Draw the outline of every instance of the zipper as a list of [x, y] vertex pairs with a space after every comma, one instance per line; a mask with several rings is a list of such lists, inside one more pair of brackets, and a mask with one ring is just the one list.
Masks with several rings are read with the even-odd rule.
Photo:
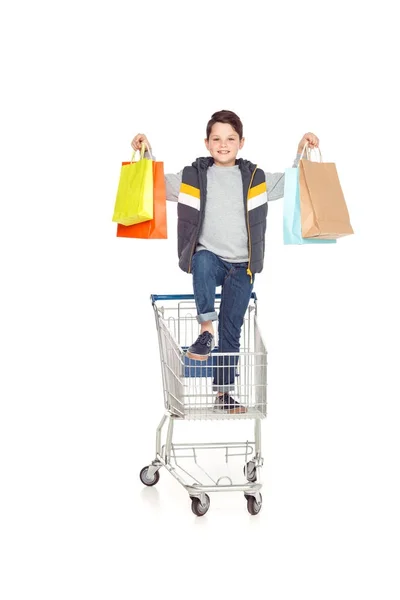
[[255, 173], [257, 169], [257, 164], [252, 174], [248, 190], [247, 197], [246, 211], [247, 221], [248, 232], [249, 252], [249, 261], [248, 266], [247, 273], [250, 277], [250, 282], [252, 285], [253, 281], [253, 275], [250, 269], [251, 259], [251, 238], [250, 229], [249, 218], [248, 203], [250, 190], [251, 188]]
[[195, 247], [197, 243], [202, 223], [201, 219], [202, 217], [202, 210], [204, 199], [205, 198], [204, 193], [202, 189], [200, 171], [199, 174], [199, 180], [198, 178], [199, 183], [200, 197], [199, 226], [197, 230], [195, 240], [192, 249], [189, 261], [189, 268], [188, 272], [190, 275], [191, 271], [192, 258], [193, 256]]

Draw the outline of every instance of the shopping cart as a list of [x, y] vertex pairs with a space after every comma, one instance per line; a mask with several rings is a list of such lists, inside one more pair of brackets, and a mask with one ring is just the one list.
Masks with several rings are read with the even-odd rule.
[[[215, 347], [208, 359], [202, 361], [189, 359], [185, 352], [199, 334], [200, 326], [196, 319], [197, 311], [193, 295], [152, 295], [151, 299], [157, 327], [164, 394], [165, 412], [156, 431], [156, 459], [140, 471], [140, 480], [147, 486], [158, 484], [160, 467], [164, 466], [188, 492], [192, 502], [192, 511], [198, 516], [202, 516], [208, 511], [210, 504], [209, 492], [234, 491], [244, 492], [250, 514], [258, 514], [262, 505], [260, 471], [263, 464], [261, 453], [261, 420], [267, 415], [267, 352], [257, 323], [257, 296], [252, 293], [241, 331], [240, 353], [219, 353], [218, 348], [218, 332], [215, 332]], [[206, 443], [173, 443], [174, 422], [178, 420], [213, 420], [218, 419], [254, 419], [254, 440], [250, 442]], [[234, 461], [240, 460], [240, 482], [230, 472], [219, 477], [209, 474], [200, 464], [201, 458], [210, 453], [222, 457], [225, 466]], [[243, 407], [243, 412], [233, 414], [227, 413], [217, 404], [217, 392], [213, 390], [213, 375], [219, 381], [228, 381], [229, 373], [234, 381], [228, 393]], [[220, 306], [221, 294], [216, 294], [215, 310]], [[165, 442], [162, 446], [162, 437], [165, 426], [166, 430]], [[190, 473], [187, 461], [192, 467]]]

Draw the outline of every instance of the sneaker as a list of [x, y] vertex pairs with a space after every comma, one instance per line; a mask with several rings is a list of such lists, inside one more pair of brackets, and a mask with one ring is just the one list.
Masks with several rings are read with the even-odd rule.
[[215, 346], [214, 337], [212, 334], [207, 331], [200, 334], [196, 341], [189, 347], [186, 353], [186, 356], [191, 359], [198, 360], [207, 360]]
[[219, 411], [231, 414], [239, 414], [247, 412], [247, 408], [237, 402], [226, 392], [223, 396], [217, 396], [214, 406], [214, 411], [217, 412]]

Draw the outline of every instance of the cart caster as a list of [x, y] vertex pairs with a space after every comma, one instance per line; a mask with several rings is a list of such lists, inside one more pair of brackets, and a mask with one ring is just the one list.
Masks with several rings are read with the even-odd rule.
[[192, 503], [191, 507], [192, 511], [195, 515], [200, 517], [205, 515], [207, 512], [210, 506], [210, 500], [209, 496], [205, 493], [205, 503], [203, 506], [199, 497], [191, 497]]
[[159, 480], [160, 476], [159, 471], [156, 471], [152, 477], [148, 477], [148, 473], [149, 467], [147, 466], [141, 470], [140, 475], [140, 479], [144, 485], [149, 486], [153, 486], [157, 484]]
[[260, 498], [260, 502], [257, 502], [256, 498], [253, 496], [249, 495], [245, 495], [245, 497], [247, 501], [247, 506], [248, 512], [252, 515], [257, 515], [260, 511], [262, 507], [262, 497], [260, 492], [259, 496]]
[[254, 461], [249, 461], [246, 466], [245, 465], [243, 469], [246, 477], [249, 482], [254, 483], [257, 481], [257, 473]]

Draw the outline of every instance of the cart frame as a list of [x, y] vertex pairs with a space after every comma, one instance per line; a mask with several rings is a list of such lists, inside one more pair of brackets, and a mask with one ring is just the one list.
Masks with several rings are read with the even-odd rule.
[[[141, 470], [140, 479], [145, 485], [152, 486], [159, 482], [159, 470], [163, 467], [186, 489], [192, 501], [192, 510], [198, 516], [202, 516], [208, 511], [210, 504], [208, 493], [239, 491], [244, 493], [250, 515], [258, 514], [262, 507], [261, 486], [261, 469], [263, 462], [261, 451], [261, 419], [266, 418], [266, 377], [267, 353], [257, 322], [257, 297], [253, 291], [241, 331], [241, 351], [237, 353], [225, 353], [213, 352], [212, 360], [206, 364], [184, 358], [188, 343], [188, 322], [190, 323], [189, 334], [193, 339], [193, 332], [200, 327], [193, 314], [196, 309], [193, 295], [151, 295], [158, 336], [164, 396], [165, 412], [156, 430], [156, 460]], [[221, 419], [254, 419], [254, 440], [241, 442], [195, 443], [173, 443], [175, 421]], [[227, 356], [236, 360], [235, 389], [247, 411], [243, 414], [221, 414], [213, 408], [211, 398], [215, 397], [215, 391], [210, 393], [210, 371], [217, 372], [216, 359]], [[199, 465], [199, 458], [203, 451], [222, 452], [226, 463], [235, 457], [242, 457], [244, 480], [239, 482], [233, 481], [230, 476], [224, 475], [216, 479]], [[181, 465], [187, 459], [193, 461], [209, 481], [204, 483]], [[159, 306], [160, 302], [177, 302], [174, 306]], [[220, 300], [222, 295], [216, 294], [216, 305]], [[166, 318], [169, 309], [175, 314]], [[165, 444], [161, 442], [165, 433]]]

